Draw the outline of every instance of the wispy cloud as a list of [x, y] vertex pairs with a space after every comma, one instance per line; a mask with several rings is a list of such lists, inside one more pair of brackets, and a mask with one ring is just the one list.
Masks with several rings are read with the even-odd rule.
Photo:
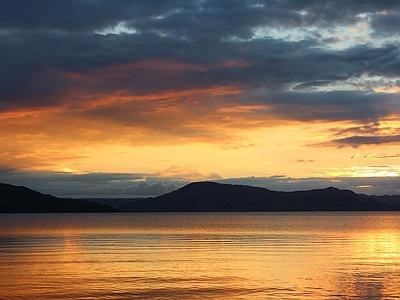
[[400, 154], [392, 154], [394, 155], [386, 154], [379, 154], [369, 153], [363, 156], [364, 159], [396, 159], [400, 158]]

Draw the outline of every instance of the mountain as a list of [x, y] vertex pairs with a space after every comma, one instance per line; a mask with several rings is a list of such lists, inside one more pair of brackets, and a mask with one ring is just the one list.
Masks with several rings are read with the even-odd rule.
[[22, 186], [17, 186], [0, 183], [0, 213], [59, 213], [63, 212], [67, 213], [78, 212], [112, 212], [116, 210], [106, 205], [90, 201], [71, 199], [65, 199], [54, 197], [50, 195], [45, 195]]
[[148, 199], [146, 198], [81, 198], [80, 200], [92, 201], [95, 202], [107, 205], [117, 210], [118, 211], [123, 211], [124, 207], [128, 204], [134, 201], [142, 199]]
[[124, 211], [141, 212], [213, 212], [246, 211], [385, 211], [398, 210], [400, 206], [381, 202], [372, 197], [367, 197], [360, 195], [348, 190], [342, 190], [331, 187], [324, 189], [318, 189], [305, 191], [287, 192], [272, 191], [264, 188], [240, 185], [221, 184], [212, 182], [199, 182], [189, 184], [182, 188], [167, 194], [152, 198], [138, 200], [125, 205]]
[[[207, 212], [252, 211], [383, 211], [400, 210], [400, 196], [370, 196], [357, 194], [351, 191], [334, 188], [319, 189], [306, 191], [286, 192], [273, 191], [263, 188], [240, 185], [221, 184], [212, 182], [199, 182], [190, 184], [173, 192], [153, 198], [130, 199], [129, 203], [125, 204], [129, 199], [124, 199], [116, 204], [120, 206], [124, 205], [122, 210], [134, 212]], [[16, 186], [0, 183], [0, 213], [23, 213], [88, 212], [114, 212], [119, 210], [95, 201], [100, 199], [83, 200], [58, 198], [50, 195], [45, 195], [22, 186]]]
[[381, 202], [390, 204], [396, 206], [400, 207], [400, 195], [385, 195], [379, 196], [373, 195], [371, 196], [365, 196], [367, 197], [375, 199]]

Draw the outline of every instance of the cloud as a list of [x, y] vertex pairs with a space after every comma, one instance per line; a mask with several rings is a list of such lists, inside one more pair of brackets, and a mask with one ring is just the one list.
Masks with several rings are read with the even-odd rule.
[[197, 167], [193, 166], [170, 166], [169, 168], [163, 171], [152, 174], [149, 178], [167, 178], [176, 180], [191, 181], [213, 180], [223, 178], [219, 174], [215, 173], [207, 174], [203, 174], [199, 171]]
[[[319, 38], [311, 37], [297, 41], [285, 40], [271, 35], [256, 39], [251, 31], [258, 26], [303, 26], [325, 22], [350, 22], [350, 16], [356, 13], [380, 12], [388, 8], [395, 9], [399, 6], [394, 3], [378, 4], [374, 2], [327, 2], [323, 5], [317, 1], [268, 1], [262, 4], [255, 1], [238, 1], [229, 5], [216, 1], [170, 1], [156, 2], [97, 1], [61, 1], [51, 5], [45, 1], [34, 9], [30, 3], [16, 1], [11, 4], [3, 3], [9, 10], [0, 23], [3, 29], [0, 34], [2, 68], [0, 75], [0, 111], [28, 108], [56, 107], [72, 111], [77, 107], [81, 108], [80, 116], [100, 119], [109, 118], [128, 126], [136, 126], [135, 122], [154, 129], [175, 127], [181, 123], [183, 135], [192, 125], [186, 123], [195, 115], [199, 121], [212, 121], [207, 117], [213, 114], [213, 120], [221, 119], [220, 113], [235, 104], [270, 105], [270, 109], [261, 110], [255, 115], [235, 113], [246, 124], [258, 124], [274, 115], [302, 122], [317, 120], [332, 121], [355, 119], [374, 120], [388, 116], [398, 107], [386, 93], [370, 93], [378, 84], [361, 77], [381, 76], [380, 83], [387, 84], [388, 79], [398, 76], [398, 48], [396, 44], [378, 45], [364, 44], [348, 47], [340, 51], [326, 48]], [[160, 109], [168, 108], [177, 115], [176, 108], [192, 107], [196, 91], [203, 100], [197, 102], [198, 111], [179, 113], [188, 117], [166, 127], [158, 122]], [[93, 32], [122, 23], [138, 30], [134, 35], [126, 33], [101, 35]], [[235, 95], [228, 93], [215, 95], [212, 91], [219, 88], [240, 91]], [[153, 94], [164, 94], [169, 98], [151, 102]], [[80, 14], [91, 11], [86, 19]], [[163, 120], [173, 120], [166, 114]], [[140, 97], [150, 102], [137, 101]], [[115, 99], [107, 104], [106, 99]]]
[[[381, 124], [378, 122], [373, 122], [375, 123], [371, 123], [360, 126], [355, 126], [344, 128], [332, 128], [330, 131], [334, 133], [334, 135], [339, 136], [347, 134], [361, 134], [365, 135], [367, 134], [374, 135], [379, 134], [379, 133], [381, 129]], [[384, 128], [385, 130], [391, 128]]]
[[387, 154], [381, 154], [369, 153], [363, 156], [364, 159], [396, 159], [400, 158], [400, 154], [395, 154], [391, 155]]
[[338, 139], [336, 139], [332, 140], [332, 144], [338, 145], [339, 147], [342, 146], [350, 146], [355, 148], [366, 145], [396, 145], [400, 144], [400, 135], [395, 135], [393, 136], [354, 136]]
[[160, 195], [171, 192], [179, 188], [179, 186], [175, 183], [164, 183], [161, 181], [159, 181], [155, 183], [149, 183], [144, 181], [140, 181], [136, 185], [132, 185], [124, 190], [124, 195], [125, 197], [130, 196], [140, 195], [141, 196], [151, 196]]
[[390, 35], [391, 34], [396, 33], [399, 31], [400, 19], [400, 15], [398, 10], [396, 11], [392, 11], [384, 10], [384, 11], [377, 13], [373, 14], [371, 18], [371, 26], [380, 34]]
[[362, 124], [358, 126], [344, 126], [340, 128], [331, 128], [328, 132], [332, 133], [330, 141], [315, 144], [309, 146], [337, 147], [339, 148], [344, 147], [351, 147], [356, 148], [365, 146], [396, 145], [400, 143], [400, 130], [396, 121], [391, 120], [382, 122], [376, 121], [372, 123]]
[[244, 37], [249, 36], [249, 30], [256, 25], [270, 25], [293, 26], [316, 25], [333, 26], [338, 23], [346, 23], [350, 24], [356, 22], [360, 14], [377, 14], [384, 18], [384, 11], [395, 11], [399, 9], [399, 4], [395, 1], [361, 1], [357, 0], [347, 1], [308, 1], [293, 0], [279, 1], [275, 0], [263, 1], [184, 1], [180, 0], [160, 1], [149, 1], [99, 0], [95, 2], [86, 0], [80, 1], [57, 1], [57, 3], [47, 0], [42, 1], [38, 4], [34, 4], [29, 1], [20, 0], [11, 2], [2, 1], [1, 5], [5, 8], [0, 15], [0, 25], [4, 28], [16, 28], [29, 30], [46, 29], [55, 29], [64, 31], [81, 32], [93, 31], [115, 26], [122, 22], [126, 22], [142, 31], [158, 30], [169, 34], [194, 36], [229, 35]]
[[295, 161], [298, 163], [310, 163], [315, 161], [313, 160], [307, 160], [302, 159]]
[[96, 173], [78, 174], [57, 172], [39, 171], [20, 171], [4, 169], [0, 171], [0, 182], [3, 182], [16, 185], [23, 185], [47, 194], [63, 197], [72, 197], [76, 198], [83, 197], [127, 197], [152, 196], [166, 193], [176, 189], [183, 184], [181, 181], [176, 183], [168, 179], [161, 181], [154, 176], [153, 179], [145, 179], [150, 174], [106, 173]]
[[[111, 3], [107, 1], [66, 1], [60, 1], [49, 6], [45, 1], [33, 9], [29, 3], [21, 4], [15, 1], [9, 10], [6, 16], [14, 16], [7, 22], [7, 17], [2, 18], [4, 28], [1, 35], [5, 48], [2, 53], [14, 57], [18, 54], [31, 54], [20, 56], [18, 62], [21, 67], [30, 66], [26, 71], [46, 65], [73, 71], [82, 71], [87, 69], [148, 59], [161, 58], [180, 61], [209, 63], [242, 57], [244, 61], [262, 63], [273, 63], [280, 64], [288, 62], [295, 67], [291, 70], [310, 73], [315, 69], [297, 68], [296, 64], [307, 64], [312, 67], [308, 61], [328, 60], [330, 59], [349, 63], [349, 59], [364, 63], [367, 57], [373, 63], [379, 60], [386, 59], [385, 48], [357, 47], [342, 53], [330, 53], [314, 40], [304, 40], [300, 42], [285, 42], [272, 37], [261, 39], [225, 42], [221, 39], [227, 36], [250, 37], [249, 29], [269, 23], [275, 24], [281, 15], [275, 13], [275, 6], [279, 11], [292, 10], [294, 5], [277, 3], [273, 5], [258, 6], [251, 2], [241, 1], [225, 6], [217, 1], [204, 1], [203, 5], [190, 1], [164, 1], [159, 6], [151, 1], [145, 4], [130, 4], [126, 2]], [[120, 22], [129, 22], [139, 30], [140, 34], [112, 34], [104, 36], [96, 34], [92, 31], [79, 31], [88, 24], [96, 28]], [[218, 45], [212, 52], [203, 50], [208, 49], [211, 42]], [[321, 7], [315, 2], [313, 5], [303, 5], [303, 9]], [[348, 5], [343, 4], [341, 11], [345, 12]], [[63, 24], [63, 20], [71, 22], [71, 26]], [[160, 34], [164, 31], [176, 32], [172, 34]], [[188, 36], [186, 40], [181, 37], [186, 31]], [[338, 9], [336, 5], [331, 4], [325, 6]], [[32, 19], [26, 18], [27, 14], [32, 14]], [[11, 61], [4, 55], [4, 62]], [[280, 69], [275, 69], [274, 74], [278, 73]], [[392, 45], [392, 51], [398, 47]], [[353, 66], [362, 67], [361, 63]], [[324, 68], [319, 68], [323, 75]], [[304, 23], [299, 19], [299, 25]], [[78, 14], [85, 14], [84, 18]], [[293, 25], [292, 21], [286, 25]], [[351, 71], [351, 64], [347, 70]], [[31, 30], [22, 30], [26, 27]], [[39, 69], [36, 74], [43, 71]]]
[[[147, 1], [105, 0], [39, 1], [16, 0], [1, 1], [0, 22], [0, 137], [2, 165], [17, 170], [64, 170], [80, 171], [80, 162], [90, 160], [93, 153], [108, 146], [133, 147], [196, 144], [217, 145], [223, 149], [252, 148], [257, 143], [248, 136], [258, 131], [296, 125], [332, 128], [309, 142], [310, 146], [322, 146], [332, 148], [396, 145], [400, 142], [398, 126], [392, 123], [400, 118], [400, 104], [397, 96], [400, 91], [399, 28], [400, 5], [399, 1], [353, 0], [257, 0], [189, 1], [185, 0]], [[218, 179], [219, 175], [188, 168], [171, 168], [155, 174], [142, 173], [131, 179], [122, 174], [113, 181], [105, 175], [88, 171], [91, 175], [71, 176], [71, 182], [107, 182], [103, 185], [81, 188], [89, 194], [95, 191], [113, 194], [143, 191], [170, 190], [182, 180]], [[27, 183], [35, 177], [20, 173]], [[137, 186], [143, 180], [148, 186]], [[58, 192], [61, 185], [50, 189]]]
[[[35, 106], [59, 104], [68, 100], [82, 101], [80, 94], [109, 95], [121, 91], [128, 95], [136, 96], [172, 90], [208, 89], [212, 86], [235, 86], [240, 89], [275, 88], [283, 88], [285, 84], [295, 84], [295, 90], [302, 90], [306, 87], [322, 87], [334, 83], [339, 84], [365, 73], [380, 75], [397, 72], [396, 63], [399, 49], [393, 45], [382, 48], [360, 47], [337, 53], [315, 48], [315, 43], [302, 42], [297, 43], [268, 39], [245, 42], [227, 43], [219, 42], [221, 46], [210, 54], [207, 50], [208, 45], [178, 41], [153, 35], [100, 37], [95, 35], [74, 35], [67, 33], [29, 34], [25, 33], [14, 33], [12, 40], [8, 33], [1, 37], [6, 48], [3, 52], [4, 67], [2, 73], [4, 78], [2, 90], [2, 102], [13, 107], [20, 105]], [[16, 53], [20, 54], [17, 59]]]
[[[193, 181], [189, 178], [184, 178], [175, 174], [170, 175], [163, 172], [153, 174], [103, 173], [95, 173], [81, 174], [27, 171], [18, 171], [7, 169], [0, 169], [0, 182], [18, 185], [23, 185], [41, 192], [62, 197], [85, 198], [99, 197], [103, 198], [112, 197], [127, 198], [155, 196], [173, 191]], [[210, 174], [202, 177], [198, 176], [196, 181], [209, 180], [223, 183], [238, 184], [257, 186], [279, 191], [291, 191], [324, 188], [334, 186], [343, 189], [349, 189], [359, 193], [372, 194], [400, 194], [400, 182], [397, 177], [345, 177], [323, 178], [319, 177], [309, 178], [293, 178], [285, 176], [222, 178], [217, 174]], [[183, 169], [180, 167], [171, 167], [165, 171]]]
[[27, 171], [4, 168], [0, 168], [0, 182], [18, 185], [23, 185], [47, 194], [64, 197], [72, 197], [76, 198], [81, 197], [127, 197], [152, 196], [165, 194], [194, 181], [215, 180], [223, 178], [216, 173], [205, 174], [201, 173], [196, 166], [172, 166], [163, 171], [154, 173], [84, 173], [80, 174], [64, 172], [36, 171]]
[[271, 190], [282, 191], [290, 191], [316, 189], [332, 186], [342, 189], [348, 189], [358, 193], [367, 194], [369, 195], [400, 194], [400, 184], [399, 177], [375, 177], [371, 176], [367, 177], [345, 177], [323, 178], [313, 177], [315, 178], [294, 178], [283, 176], [273, 176], [269, 177], [258, 177], [236, 178], [230, 178], [217, 181], [223, 183], [239, 184], [263, 187]]

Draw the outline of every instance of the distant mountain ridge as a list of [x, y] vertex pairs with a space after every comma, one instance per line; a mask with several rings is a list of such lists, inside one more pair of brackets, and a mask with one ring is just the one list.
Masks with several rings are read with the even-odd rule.
[[50, 195], [45, 195], [22, 186], [17, 186], [1, 183], [0, 184], [0, 213], [61, 213], [84, 212], [114, 212], [116, 210], [109, 206], [95, 202], [82, 200], [58, 198]]
[[303, 191], [287, 192], [274, 191], [264, 188], [241, 185], [222, 184], [213, 182], [195, 182], [187, 185], [175, 191], [153, 198], [127, 199], [121, 199], [112, 207], [112, 198], [106, 201], [110, 205], [103, 205], [104, 199], [90, 199], [91, 201], [84, 200], [59, 198], [41, 193], [22, 186], [16, 186], [0, 183], [0, 213], [47, 213], [70, 212], [114, 212], [118, 211], [133, 212], [196, 212], [273, 211], [394, 211], [400, 209], [400, 195], [394, 196], [369, 196], [355, 193], [349, 190], [341, 190], [333, 187]]
[[399, 210], [400, 197], [396, 198], [398, 201], [396, 205], [393, 197], [391, 204], [376, 200], [380, 198], [377, 196], [369, 196], [357, 194], [349, 190], [341, 190], [333, 187], [305, 191], [287, 192], [272, 191], [268, 189], [264, 188], [241, 185], [222, 184], [213, 182], [198, 182], [189, 184], [175, 191], [153, 198], [143, 199], [132, 202], [124, 206], [124, 211], [139, 212], [218, 212], [241, 211], [390, 211]]

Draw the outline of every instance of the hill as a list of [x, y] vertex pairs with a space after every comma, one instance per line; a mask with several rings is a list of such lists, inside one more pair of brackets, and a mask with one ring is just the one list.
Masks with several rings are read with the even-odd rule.
[[80, 200], [92, 201], [95, 202], [99, 203], [104, 204], [113, 208], [118, 211], [123, 211], [124, 207], [131, 202], [143, 199], [148, 199], [146, 198], [80, 198]]
[[45, 195], [22, 186], [17, 186], [0, 183], [0, 213], [54, 213], [91, 212], [112, 212], [116, 210], [106, 205], [90, 201], [71, 199], [65, 199], [59, 198], [49, 195]]
[[124, 211], [139, 212], [213, 212], [246, 211], [390, 211], [399, 209], [399, 205], [395, 205], [379, 201], [375, 198], [357, 194], [348, 190], [342, 190], [331, 187], [324, 189], [318, 189], [305, 191], [287, 192], [272, 191], [264, 188], [240, 185], [221, 184], [212, 182], [199, 182], [189, 184], [182, 188], [167, 194], [152, 198], [138, 200], [125, 205]]

